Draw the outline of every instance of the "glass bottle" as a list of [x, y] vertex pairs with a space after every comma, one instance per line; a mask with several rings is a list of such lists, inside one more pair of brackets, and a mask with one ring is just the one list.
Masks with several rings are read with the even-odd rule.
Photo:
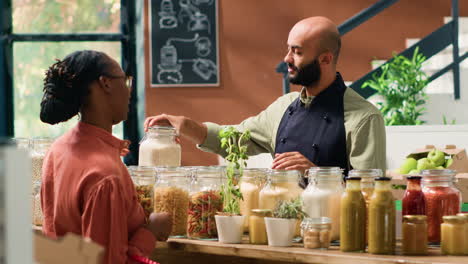
[[262, 187], [262, 182], [264, 182], [267, 176], [268, 171], [264, 169], [254, 168], [248, 168], [243, 170], [243, 174], [240, 180], [239, 184], [240, 190], [243, 196], [243, 200], [240, 201], [240, 209], [241, 215], [245, 216], [244, 228], [244, 232], [248, 232], [249, 222], [249, 217], [251, 213], [252, 209], [256, 209], [259, 208], [259, 194]]
[[154, 209], [154, 202], [153, 198], [154, 194], [153, 190], [156, 178], [156, 171], [154, 167], [136, 166], [130, 166], [128, 169], [132, 180], [134, 184], [138, 201], [142, 207], [145, 214], [147, 220]]
[[466, 222], [465, 217], [461, 216], [450, 215], [452, 216], [443, 216], [443, 222], [441, 225], [441, 251], [443, 255], [464, 255], [465, 251], [465, 247], [464, 244], [466, 243], [465, 238], [465, 224]]
[[366, 203], [360, 186], [361, 178], [357, 177], [347, 178], [346, 183], [346, 189], [341, 198], [340, 229], [340, 250], [346, 252], [364, 252], [366, 247]]
[[340, 206], [341, 196], [344, 190], [343, 185], [343, 170], [338, 167], [317, 167], [307, 170], [307, 176], [309, 179], [309, 184], [302, 194], [303, 205], [303, 209], [310, 218], [325, 217], [330, 217], [332, 226], [331, 235], [331, 240], [338, 240], [340, 236]]
[[268, 244], [266, 228], [264, 218], [267, 217], [271, 217], [272, 215], [272, 211], [267, 209], [252, 209], [249, 218], [249, 236], [250, 242], [251, 244], [264, 245]]
[[217, 239], [217, 231], [215, 219], [215, 215], [223, 210], [223, 202], [220, 193], [224, 177], [224, 172], [222, 168], [212, 167], [202, 167], [196, 169], [195, 176], [191, 184], [189, 196], [189, 203], [187, 227], [187, 236], [192, 239]]
[[425, 208], [426, 204], [425, 200], [424, 195], [421, 188], [421, 176], [407, 176], [407, 186], [402, 202], [402, 215], [425, 215]]
[[325, 250], [329, 248], [331, 239], [331, 233], [332, 223], [330, 218], [326, 217], [321, 217], [317, 218], [305, 218], [302, 222], [301, 226], [303, 235], [303, 243], [305, 248], [312, 249], [321, 249]]
[[402, 234], [402, 253], [405, 255], [427, 255], [428, 251], [427, 215], [403, 215]]
[[189, 200], [189, 189], [191, 181], [191, 170], [181, 167], [156, 167], [156, 182], [154, 186], [154, 212], [158, 213], [162, 212], [169, 213], [172, 217], [172, 230], [170, 234], [171, 237], [185, 237], [186, 235]]
[[391, 190], [391, 179], [387, 177], [380, 177], [375, 179], [376, 183], [374, 192], [371, 198], [369, 209], [369, 222], [368, 245], [368, 252], [374, 254], [392, 254], [395, 252], [396, 234], [396, 228], [395, 224], [396, 212], [394, 200]]
[[426, 214], [428, 218], [428, 236], [429, 242], [440, 242], [440, 229], [443, 216], [454, 215], [460, 213], [462, 200], [460, 191], [456, 188], [454, 184], [456, 172], [452, 170], [424, 170], [421, 172], [422, 178], [422, 191], [423, 191], [426, 203]]
[[369, 215], [368, 210], [371, 197], [374, 191], [375, 185], [375, 178], [382, 177], [383, 174], [381, 169], [355, 169], [350, 171], [348, 175], [350, 178], [355, 177], [361, 177], [361, 191], [365, 200], [366, 204], [366, 222], [365, 239], [367, 244], [368, 237], [367, 239], [368, 229], [368, 217]]
[[176, 140], [176, 131], [173, 127], [163, 126], [154, 126], [149, 128], [144, 137], [140, 143], [139, 156], [139, 166], [181, 166], [181, 147]]

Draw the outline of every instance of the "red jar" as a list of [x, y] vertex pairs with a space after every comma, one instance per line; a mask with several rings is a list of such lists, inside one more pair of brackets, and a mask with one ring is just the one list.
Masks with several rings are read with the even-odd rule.
[[423, 177], [417, 176], [407, 176], [407, 188], [404, 195], [402, 202], [403, 205], [402, 212], [403, 215], [425, 215], [425, 208], [426, 204], [424, 194], [421, 188], [421, 178]]
[[423, 170], [422, 173], [423, 178], [422, 181], [422, 190], [424, 194], [426, 202], [426, 212], [428, 223], [428, 242], [440, 242], [440, 230], [443, 216], [455, 215], [461, 211], [461, 193], [454, 185], [456, 171], [450, 170]]

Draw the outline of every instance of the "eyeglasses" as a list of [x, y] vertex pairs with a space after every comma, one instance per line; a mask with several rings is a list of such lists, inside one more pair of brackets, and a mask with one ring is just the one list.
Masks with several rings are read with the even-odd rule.
[[128, 89], [131, 89], [133, 86], [133, 76], [126, 75], [124, 76], [111, 76], [107, 75], [107, 77], [116, 79], [123, 78], [125, 79], [125, 83]]

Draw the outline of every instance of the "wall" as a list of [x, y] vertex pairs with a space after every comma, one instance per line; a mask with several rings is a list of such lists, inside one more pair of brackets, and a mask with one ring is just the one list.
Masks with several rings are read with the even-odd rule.
[[[259, 112], [281, 95], [281, 76], [275, 72], [275, 68], [285, 55], [287, 35], [291, 27], [299, 20], [306, 17], [320, 15], [328, 17], [339, 24], [376, 1], [366, 0], [337, 0], [333, 1], [319, 0], [254, 0], [219, 0], [219, 28], [221, 83], [220, 87], [208, 88], [149, 88], [149, 75], [146, 79], [146, 116], [162, 113], [188, 116], [199, 121], [210, 121], [224, 124], [237, 123], [250, 116]], [[346, 80], [354, 80], [369, 72], [371, 60], [375, 58], [386, 59], [390, 57], [393, 51], [402, 51], [405, 46], [405, 39], [423, 37], [442, 25], [444, 16], [450, 16], [450, 1], [424, 0], [403, 0], [343, 37], [343, 45], [338, 68]], [[201, 152], [192, 145], [183, 140], [183, 165], [202, 165], [217, 164], [217, 159], [215, 155]], [[468, 15], [468, 5], [461, 3], [461, 15]]]

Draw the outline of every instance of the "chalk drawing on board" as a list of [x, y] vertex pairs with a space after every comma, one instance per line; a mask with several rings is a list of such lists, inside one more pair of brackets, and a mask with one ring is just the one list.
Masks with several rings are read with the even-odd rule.
[[187, 31], [206, 31], [211, 35], [211, 27], [210, 22], [207, 15], [202, 13], [199, 8], [198, 8], [191, 3], [190, 0], [179, 0], [180, 11], [177, 16], [179, 23], [182, 24], [187, 23]]
[[172, 1], [173, 0], [163, 0], [161, 3], [161, 12], [159, 12], [160, 17], [159, 24], [161, 29], [170, 29], [175, 28], [178, 26], [178, 22], [176, 16], [176, 12], [174, 11], [174, 7]]
[[183, 80], [183, 76], [181, 72], [182, 64], [178, 63], [178, 55], [176, 46], [171, 42], [196, 42], [197, 39], [199, 39], [199, 35], [197, 32], [192, 39], [174, 38], [169, 38], [161, 49], [160, 51], [161, 59], [161, 63], [157, 65], [160, 71], [157, 76], [158, 82], [164, 84], [180, 84]]
[[214, 1], [215, 0], [192, 0], [192, 3], [195, 5], [199, 5], [203, 4], [212, 5]]
[[203, 57], [204, 57], [208, 56], [211, 52], [212, 44], [209, 38], [205, 37], [200, 37], [195, 43], [196, 51], [198, 56]]
[[194, 59], [191, 59], [179, 60], [180, 63], [187, 62], [191, 62], [193, 63], [192, 68], [193, 71], [206, 81], [210, 79], [213, 75], [216, 76], [218, 71], [217, 68], [216, 64], [212, 61], [208, 59], [198, 58]]

